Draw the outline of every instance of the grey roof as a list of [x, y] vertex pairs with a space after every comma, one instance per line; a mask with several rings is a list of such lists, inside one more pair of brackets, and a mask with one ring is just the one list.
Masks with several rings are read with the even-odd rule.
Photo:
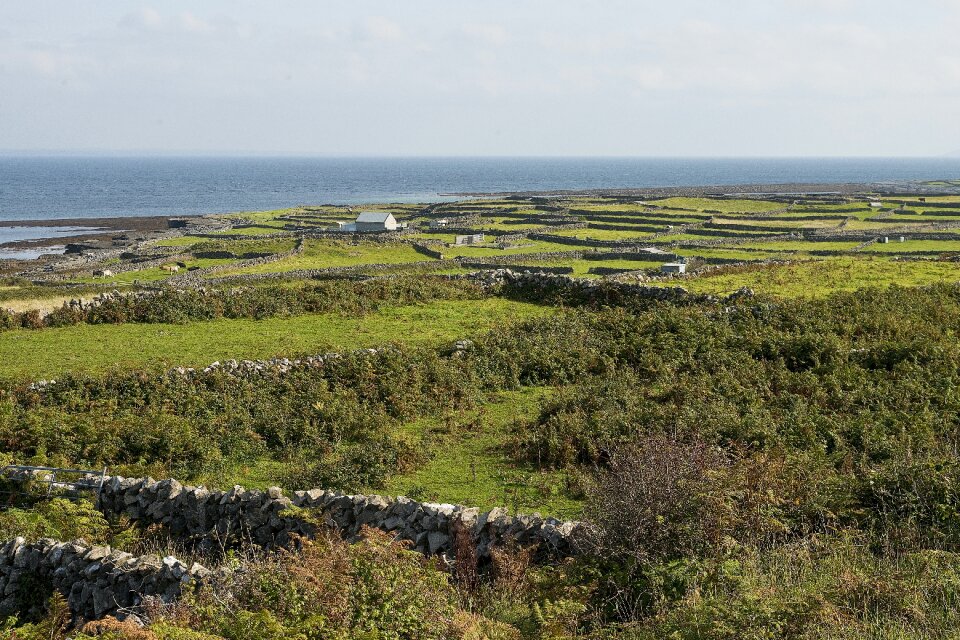
[[392, 217], [392, 214], [388, 212], [366, 211], [360, 213], [355, 222], [362, 223], [385, 223], [388, 219]]

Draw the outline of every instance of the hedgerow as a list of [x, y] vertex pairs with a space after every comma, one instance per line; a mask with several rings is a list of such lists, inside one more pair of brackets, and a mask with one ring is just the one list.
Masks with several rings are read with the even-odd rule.
[[261, 319], [271, 317], [330, 312], [358, 315], [374, 312], [382, 305], [401, 305], [443, 300], [479, 299], [485, 295], [480, 287], [465, 281], [456, 282], [428, 276], [416, 278], [406, 277], [376, 279], [367, 281], [331, 280], [298, 285], [271, 284], [245, 287], [177, 288], [170, 286], [157, 289], [130, 293], [100, 295], [94, 302], [81, 304], [64, 303], [61, 307], [45, 315], [35, 310], [15, 312], [0, 308], [0, 331], [21, 328], [34, 329], [82, 324], [163, 323], [178, 323], [226, 318], [244, 318]]

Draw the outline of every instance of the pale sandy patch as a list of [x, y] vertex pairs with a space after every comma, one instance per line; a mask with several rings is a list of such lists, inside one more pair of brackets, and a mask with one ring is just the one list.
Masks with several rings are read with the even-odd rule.
[[7, 309], [13, 312], [21, 312], [33, 310], [37, 310], [44, 314], [51, 312], [61, 307], [64, 302], [68, 302], [72, 299], [77, 299], [77, 296], [61, 296], [57, 297], [36, 299], [0, 301], [0, 307]]

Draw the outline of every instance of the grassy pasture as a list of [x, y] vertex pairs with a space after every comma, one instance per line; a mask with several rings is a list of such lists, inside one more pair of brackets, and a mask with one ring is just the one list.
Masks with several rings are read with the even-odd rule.
[[665, 262], [669, 261], [670, 256], [664, 256], [664, 260], [648, 260], [644, 261], [634, 260], [587, 260], [583, 259], [566, 261], [561, 264], [573, 267], [574, 271], [572, 275], [577, 276], [587, 276], [590, 268], [597, 267], [604, 267], [622, 269], [638, 270], [657, 269]]
[[749, 287], [758, 292], [785, 297], [822, 297], [837, 291], [852, 291], [866, 287], [909, 286], [919, 286], [944, 282], [953, 283], [960, 281], [960, 265], [949, 262], [922, 261], [918, 262], [903, 262], [865, 256], [861, 257], [842, 257], [820, 260], [812, 260], [782, 265], [761, 265], [744, 270], [727, 273], [709, 273], [699, 277], [683, 279], [683, 286], [691, 291], [721, 295], [730, 293], [742, 287]]
[[575, 251], [577, 247], [562, 244], [530, 240], [524, 240], [519, 242], [517, 246], [505, 249], [500, 249], [492, 247], [465, 245], [443, 248], [444, 257], [451, 257], [462, 256], [468, 258], [477, 258], [507, 256], [515, 256], [529, 253]]
[[336, 267], [354, 267], [370, 264], [400, 264], [427, 261], [432, 259], [417, 252], [408, 243], [388, 243], [362, 242], [355, 244], [345, 241], [307, 239], [300, 254], [267, 264], [251, 266], [223, 272], [217, 275], [229, 275], [267, 273], [279, 273], [300, 270], [320, 269]]
[[320, 314], [259, 320], [227, 319], [178, 325], [162, 324], [85, 325], [35, 330], [14, 330], [0, 333], [0, 377], [34, 379], [54, 377], [65, 371], [100, 371], [111, 367], [134, 368], [149, 366], [204, 366], [216, 360], [266, 358], [278, 355], [310, 354], [370, 347], [389, 343], [432, 344], [475, 334], [506, 322], [549, 313], [549, 308], [501, 299], [441, 301], [429, 304], [386, 308], [377, 313], [359, 317], [346, 317], [336, 314]]
[[541, 472], [527, 464], [518, 463], [508, 452], [509, 427], [516, 419], [536, 416], [539, 400], [551, 392], [548, 388], [532, 387], [492, 395], [476, 410], [463, 414], [420, 420], [405, 426], [403, 432], [408, 439], [431, 450], [432, 456], [425, 464], [407, 472], [393, 476], [383, 487], [370, 487], [369, 491], [394, 495], [414, 495], [421, 499], [459, 504], [472, 504], [486, 510], [499, 505], [521, 512], [539, 511], [545, 515], [561, 517], [577, 517], [581, 504], [563, 495], [561, 488], [567, 482], [564, 472]]
[[[960, 196], [930, 196], [925, 198], [925, 202], [936, 203], [960, 203]], [[923, 203], [918, 199], [922, 196], [909, 196], [901, 197], [897, 196], [896, 200], [900, 200], [908, 202], [916, 202], [922, 206]]]
[[814, 251], [818, 250], [841, 251], [849, 251], [860, 245], [859, 241], [815, 242], [798, 240], [798, 241], [747, 242], [739, 245], [740, 247], [762, 249], [772, 251]]
[[208, 239], [199, 237], [186, 235], [172, 238], [161, 239], [152, 244], [156, 246], [161, 247], [190, 247], [203, 242]]
[[707, 258], [716, 258], [747, 261], [755, 261], [770, 258], [783, 257], [775, 251], [768, 252], [758, 251], [745, 251], [734, 248], [712, 247], [703, 249], [697, 248], [688, 248], [666, 249], [679, 256]]
[[[143, 269], [119, 272], [113, 276], [105, 277], [86, 275], [71, 279], [73, 282], [123, 286], [129, 286], [138, 282], [145, 283], [155, 283], [166, 279], [174, 275], [181, 275], [187, 272], [182, 267], [177, 274], [172, 274], [158, 266]], [[183, 261], [188, 269], [192, 267], [203, 268], [222, 265], [228, 265], [237, 261], [236, 259], [228, 258], [212, 258], [198, 259], [194, 258]], [[177, 260], [171, 260], [172, 264]]]
[[936, 240], [913, 240], [907, 239], [903, 242], [899, 242], [896, 237], [891, 237], [890, 242], [885, 244], [880, 242], [874, 243], [868, 246], [865, 250], [893, 253], [908, 253], [918, 251], [938, 251], [946, 253], [960, 251], [960, 240], [956, 241]]
[[589, 228], [582, 229], [566, 229], [549, 231], [553, 235], [601, 240], [624, 240], [641, 239], [653, 235], [653, 232]]
[[716, 225], [738, 225], [754, 227], [761, 229], [767, 227], [775, 227], [770, 231], [774, 233], [779, 232], [779, 228], [788, 227], [798, 229], [816, 229], [837, 227], [842, 221], [835, 219], [813, 220], [789, 220], [779, 219], [759, 220], [717, 217], [712, 221]]
[[[918, 221], [911, 223], [911, 221], [906, 219], [899, 223], [856, 219], [848, 222], [844, 227], [845, 230], [852, 230], [886, 232], [892, 236], [897, 228], [904, 229], [912, 228], [921, 229], [929, 226], [936, 221], [930, 222]], [[888, 235], [884, 233], [878, 233], [878, 235]]]
[[288, 252], [296, 247], [296, 239], [292, 237], [280, 237], [278, 238], [246, 240], [241, 239], [221, 240], [208, 240], [191, 248], [192, 252], [227, 251], [239, 256], [246, 254], [275, 254]]
[[674, 197], [665, 199], [649, 201], [654, 205], [690, 209], [695, 209], [699, 211], [708, 210], [714, 210], [726, 213], [759, 213], [783, 209], [787, 206], [777, 202], [749, 199], [721, 199], [703, 198]]
[[279, 221], [273, 224], [259, 224], [252, 226], [248, 226], [213, 232], [211, 235], [220, 236], [226, 238], [236, 237], [240, 238], [248, 236], [258, 236], [282, 233], [284, 229], [285, 222]]

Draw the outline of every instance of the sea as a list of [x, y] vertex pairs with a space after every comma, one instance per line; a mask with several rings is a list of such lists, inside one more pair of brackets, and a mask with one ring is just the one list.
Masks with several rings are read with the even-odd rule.
[[350, 204], [396, 202], [424, 202], [455, 199], [449, 194], [464, 193], [751, 184], [873, 182], [960, 179], [960, 158], [802, 158], [502, 158], [216, 157], [58, 157], [1, 155], [0, 160], [0, 221], [142, 216], [174, 216], [274, 209], [304, 204]]

